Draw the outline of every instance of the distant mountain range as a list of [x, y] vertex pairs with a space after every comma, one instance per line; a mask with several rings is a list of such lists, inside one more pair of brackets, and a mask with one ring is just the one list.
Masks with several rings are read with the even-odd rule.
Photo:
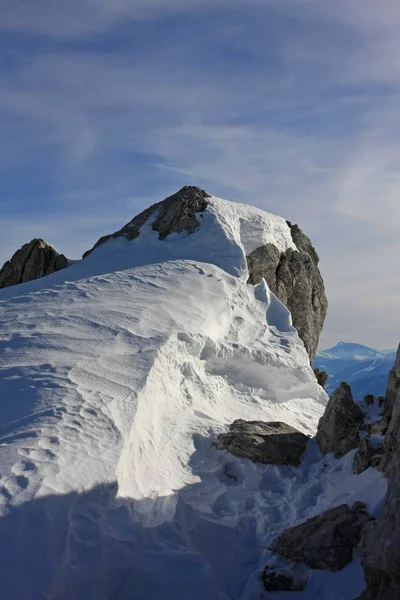
[[351, 387], [355, 399], [362, 399], [366, 394], [371, 393], [377, 396], [385, 394], [389, 370], [392, 370], [397, 350], [379, 350], [355, 343], [340, 342], [335, 346], [320, 352], [315, 357], [313, 366], [327, 372], [329, 376], [326, 390], [330, 395], [341, 381], [346, 381]]

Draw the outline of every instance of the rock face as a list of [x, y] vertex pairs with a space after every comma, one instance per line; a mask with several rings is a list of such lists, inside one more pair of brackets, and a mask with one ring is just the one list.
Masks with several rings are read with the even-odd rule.
[[[283, 254], [272, 244], [267, 244], [253, 251], [247, 258], [249, 274], [248, 282], [256, 286], [264, 277], [271, 289], [277, 296], [291, 311], [293, 324], [296, 328], [310, 356], [310, 362], [314, 358], [327, 310], [327, 300], [321, 275], [318, 268], [319, 258], [308, 237], [304, 235], [298, 226], [289, 224], [292, 237], [298, 251], [290, 249]], [[195, 232], [200, 226], [199, 216], [206, 208], [210, 194], [195, 186], [185, 186], [179, 192], [148, 208], [115, 233], [100, 238], [92, 248], [83, 254], [84, 259], [96, 248], [112, 238], [123, 237], [131, 241], [140, 235], [140, 228], [158, 211], [152, 229], [159, 232], [160, 241], [172, 233], [185, 231], [189, 233]]]
[[67, 267], [68, 263], [67, 258], [63, 255], [58, 253], [55, 248], [42, 239], [33, 239], [30, 243], [26, 244], [14, 254], [10, 260], [5, 263], [0, 271], [0, 288], [8, 287], [40, 278]]
[[281, 255], [275, 246], [268, 244], [253, 251], [247, 258], [249, 273], [249, 283], [256, 285], [263, 277], [270, 288], [275, 294], [289, 309], [292, 315], [292, 320], [306, 348], [312, 362], [315, 355], [326, 314], [328, 305], [323, 280], [318, 267], [319, 257], [308, 237], [303, 233], [299, 227], [288, 222], [293, 240], [299, 252], [289, 249]]
[[334, 453], [335, 458], [340, 458], [352, 449], [357, 447], [360, 439], [359, 432], [360, 427], [363, 425], [364, 417], [362, 412], [358, 405], [353, 401], [351, 390], [347, 383], [342, 382], [331, 397], [328, 403], [324, 413], [319, 422], [316, 437], [319, 445], [323, 454]]
[[325, 389], [328, 379], [328, 374], [326, 371], [322, 371], [318, 368], [313, 369], [313, 370], [319, 385]]
[[231, 424], [227, 433], [220, 434], [216, 445], [219, 449], [228, 451], [235, 456], [247, 458], [254, 461], [266, 464], [289, 465], [296, 466], [300, 463], [300, 459], [305, 450], [307, 442], [309, 438], [301, 432], [284, 423], [274, 422], [246, 421], [239, 419]]
[[152, 229], [159, 232], [159, 239], [162, 240], [172, 233], [185, 231], [189, 233], [195, 232], [198, 228], [200, 224], [196, 214], [203, 212], [207, 206], [207, 199], [211, 197], [208, 193], [195, 186], [185, 186], [180, 191], [160, 202], [153, 205], [135, 217], [130, 222], [117, 232], [100, 238], [92, 248], [83, 254], [83, 258], [87, 257], [94, 249], [108, 241], [109, 239], [123, 236], [129, 240], [137, 238], [140, 234], [140, 229], [154, 213], [158, 210], [157, 217], [152, 225]]
[[[400, 598], [400, 462], [400, 449], [397, 445], [397, 449], [391, 459], [388, 476], [388, 490], [382, 513], [378, 520], [368, 525], [365, 530], [358, 550], [364, 569], [367, 588], [360, 597], [363, 600], [392, 600]], [[397, 427], [400, 428], [400, 411], [396, 410], [397, 414], [392, 417], [397, 420]]]
[[392, 369], [389, 374], [388, 383], [385, 398], [385, 405], [384, 416], [388, 424], [390, 422], [394, 408], [397, 396], [400, 390], [400, 343], [399, 345], [394, 365]]
[[385, 401], [384, 416], [388, 426], [383, 445], [383, 456], [380, 467], [388, 474], [388, 491], [381, 515], [378, 520], [370, 524], [365, 528], [358, 551], [361, 557], [365, 573], [367, 588], [360, 596], [360, 600], [392, 600], [400, 598], [400, 384], [400, 346], [394, 366], [390, 374]]
[[353, 468], [353, 474], [359, 474], [363, 472], [370, 467], [375, 467], [379, 464], [381, 456], [379, 450], [370, 445], [370, 442], [368, 437], [361, 438], [359, 443], [358, 450], [354, 457]]
[[303, 563], [313, 569], [326, 569], [332, 571], [339, 571], [353, 559], [353, 550], [359, 543], [362, 531], [371, 518], [365, 510], [365, 505], [361, 502], [356, 502], [351, 509], [345, 504], [332, 508], [321, 515], [311, 518], [299, 525], [288, 529], [281, 534], [270, 549], [287, 558]]

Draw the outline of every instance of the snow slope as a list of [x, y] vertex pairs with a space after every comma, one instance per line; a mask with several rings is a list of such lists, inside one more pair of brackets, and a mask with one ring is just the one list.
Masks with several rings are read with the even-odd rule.
[[[380, 475], [371, 470], [355, 478], [348, 463], [321, 458], [312, 442], [301, 468], [266, 467], [219, 452], [211, 442], [236, 418], [284, 421], [312, 435], [328, 398], [315, 381], [304, 346], [292, 326], [290, 314], [263, 283], [248, 287], [245, 254], [270, 241], [283, 250], [294, 246], [285, 220], [258, 210], [213, 198], [201, 219], [201, 227], [194, 235], [174, 234], [160, 242], [149, 221], [135, 240], [113, 239], [94, 251], [88, 258], [46, 278], [0, 291], [0, 516], [0, 597], [9, 600], [152, 600], [156, 598], [175, 600], [252, 600], [261, 596], [259, 574], [268, 556], [267, 546], [281, 529], [313, 513], [349, 499], [365, 499], [376, 513], [385, 487]], [[342, 573], [335, 577], [322, 599], [336, 598], [344, 586]], [[307, 600], [322, 583], [319, 572], [299, 598]], [[351, 564], [354, 586], [362, 588], [361, 568]], [[349, 591], [340, 596], [345, 600], [353, 598]]]

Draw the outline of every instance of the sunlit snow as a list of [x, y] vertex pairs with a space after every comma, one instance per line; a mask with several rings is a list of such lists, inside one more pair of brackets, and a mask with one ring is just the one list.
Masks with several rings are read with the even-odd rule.
[[[195, 234], [173, 234], [161, 242], [148, 222], [136, 240], [115, 239], [98, 248], [88, 258], [46, 278], [0, 291], [1, 399], [0, 424], [1, 463], [0, 494], [0, 597], [9, 600], [156, 600], [255, 600], [261, 593], [259, 574], [270, 556], [268, 546], [280, 530], [330, 506], [358, 499], [367, 501], [371, 511], [378, 512], [385, 486], [382, 476], [372, 469], [359, 476], [351, 475], [351, 462], [321, 457], [314, 441], [310, 442], [303, 464], [298, 468], [257, 465], [216, 450], [212, 441], [235, 419], [281, 420], [312, 435], [328, 399], [310, 369], [308, 356], [291, 323], [290, 314], [263, 282], [255, 287], [247, 285], [246, 254], [265, 243], [274, 243], [281, 251], [294, 246], [285, 220], [249, 207], [212, 198]], [[352, 600], [363, 587], [362, 569], [356, 561], [340, 574], [314, 573], [307, 589], [290, 597], [301, 599]]]

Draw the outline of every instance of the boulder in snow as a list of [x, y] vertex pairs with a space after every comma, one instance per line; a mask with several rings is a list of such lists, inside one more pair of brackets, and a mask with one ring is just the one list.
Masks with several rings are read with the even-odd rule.
[[0, 271], [0, 288], [8, 287], [40, 278], [65, 268], [68, 264], [67, 258], [62, 254], [58, 253], [54, 247], [42, 239], [35, 239], [24, 245], [14, 254], [10, 260], [5, 263]]
[[365, 505], [361, 502], [356, 502], [351, 508], [346, 504], [335, 507], [298, 525], [285, 530], [274, 543], [271, 550], [287, 558], [300, 562], [314, 569], [326, 569], [332, 571], [339, 571], [353, 559], [353, 550], [359, 543], [362, 531], [371, 518], [365, 509]]
[[294, 428], [284, 423], [280, 422], [247, 421], [240, 419], [231, 424], [227, 433], [220, 434], [216, 445], [221, 450], [225, 449], [235, 456], [247, 458], [253, 461], [268, 464], [290, 465], [295, 466], [299, 465], [301, 457], [305, 450], [308, 439], [306, 435]]
[[340, 458], [350, 451], [358, 446], [359, 440], [359, 429], [363, 424], [364, 416], [360, 408], [353, 400], [350, 387], [347, 383], [342, 382], [331, 397], [328, 403], [324, 413], [319, 422], [316, 437], [323, 454], [327, 454], [333, 451], [335, 458]]

